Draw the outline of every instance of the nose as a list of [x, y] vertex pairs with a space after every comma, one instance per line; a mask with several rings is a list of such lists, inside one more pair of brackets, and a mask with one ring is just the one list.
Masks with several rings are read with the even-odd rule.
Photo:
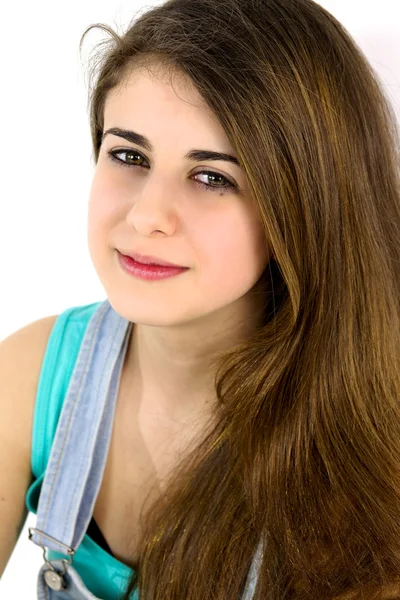
[[171, 184], [166, 181], [165, 178], [156, 177], [152, 174], [147, 179], [140, 190], [134, 198], [131, 206], [126, 218], [129, 225], [133, 226], [138, 233], [145, 236], [149, 235], [154, 231], [162, 232], [167, 235], [172, 235], [176, 229], [178, 224], [177, 206], [176, 201], [177, 194], [174, 194]]

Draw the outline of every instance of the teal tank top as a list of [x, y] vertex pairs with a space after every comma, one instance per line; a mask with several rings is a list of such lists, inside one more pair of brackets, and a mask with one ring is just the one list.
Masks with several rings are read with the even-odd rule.
[[[39, 497], [59, 418], [63, 403], [87, 325], [94, 312], [102, 302], [97, 302], [87, 305], [70, 308], [59, 315], [50, 334], [42, 364], [37, 391], [32, 434], [31, 467], [34, 480], [27, 491], [25, 502], [28, 511], [37, 514]], [[85, 585], [94, 595], [106, 600], [116, 600], [125, 590], [133, 570], [118, 560], [101, 547], [86, 533], [74, 556], [74, 564]], [[65, 558], [65, 556], [47, 548], [46, 556], [49, 560]]]

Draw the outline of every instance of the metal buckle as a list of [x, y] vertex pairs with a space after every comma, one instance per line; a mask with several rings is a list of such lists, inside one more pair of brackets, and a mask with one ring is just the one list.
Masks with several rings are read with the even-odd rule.
[[[74, 553], [75, 555], [75, 550], [62, 543], [58, 540], [42, 531], [37, 529], [33, 527], [28, 527], [28, 533], [29, 539], [32, 540], [32, 532], [36, 532], [66, 548], [66, 552], [65, 552], [68, 556], [68, 560], [64, 558], [60, 560], [64, 563], [64, 568], [63, 575], [66, 570], [66, 564], [72, 564], [73, 560]], [[43, 557], [46, 564], [55, 572], [54, 566], [47, 560], [45, 553], [47, 548], [39, 543], [38, 545], [43, 548]]]

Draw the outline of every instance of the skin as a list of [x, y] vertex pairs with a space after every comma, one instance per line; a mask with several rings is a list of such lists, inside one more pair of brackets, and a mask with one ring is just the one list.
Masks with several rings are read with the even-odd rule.
[[[241, 167], [226, 161], [190, 161], [182, 157], [194, 147], [236, 155], [222, 127], [185, 75], [176, 78], [173, 84], [137, 66], [123, 84], [108, 95], [104, 115], [104, 131], [112, 127], [130, 129], [147, 137], [154, 147], [153, 153], [116, 135], [107, 135], [103, 140], [90, 191], [88, 218], [88, 245], [93, 264], [111, 305], [118, 314], [134, 323], [125, 360], [125, 368], [132, 390], [140, 391], [140, 399], [144, 406], [167, 419], [173, 420], [195, 412], [214, 400], [213, 382], [215, 373], [210, 367], [210, 358], [247, 338], [260, 322], [260, 310], [267, 300], [261, 294], [252, 295], [251, 291], [269, 262], [270, 254], [255, 206], [251, 204], [245, 174]], [[190, 268], [181, 275], [157, 281], [145, 281], [126, 274], [119, 264], [116, 247], [153, 256]], [[214, 191], [200, 187], [199, 182], [222, 187], [227, 182], [220, 177], [209, 177], [203, 170], [210, 170], [238, 185], [240, 192], [232, 187]], [[139, 165], [128, 167], [113, 163], [107, 153], [111, 150], [137, 151], [141, 156], [121, 153], [117, 155], [121, 160]]]

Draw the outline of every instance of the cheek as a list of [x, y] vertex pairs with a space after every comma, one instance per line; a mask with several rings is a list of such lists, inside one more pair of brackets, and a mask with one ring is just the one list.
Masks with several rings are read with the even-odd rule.
[[224, 284], [240, 291], [242, 288], [251, 287], [260, 276], [268, 262], [267, 250], [263, 228], [254, 214], [247, 210], [238, 209], [229, 215], [221, 215], [220, 219], [216, 216], [206, 224], [201, 227], [196, 228], [197, 239], [200, 240], [196, 244], [202, 254], [198, 261], [204, 268], [204, 274], [211, 285]]
[[115, 189], [112, 185], [109, 178], [102, 177], [100, 170], [95, 173], [91, 186], [88, 205], [88, 224], [89, 232], [102, 232], [105, 227], [109, 228], [113, 221], [117, 219], [117, 215], [118, 205], [115, 198]]
[[115, 209], [111, 197], [111, 191], [105, 179], [100, 177], [99, 173], [95, 173], [91, 186], [88, 204], [87, 225], [87, 234], [89, 251], [94, 262], [105, 249], [110, 229], [115, 219], [113, 215]]

